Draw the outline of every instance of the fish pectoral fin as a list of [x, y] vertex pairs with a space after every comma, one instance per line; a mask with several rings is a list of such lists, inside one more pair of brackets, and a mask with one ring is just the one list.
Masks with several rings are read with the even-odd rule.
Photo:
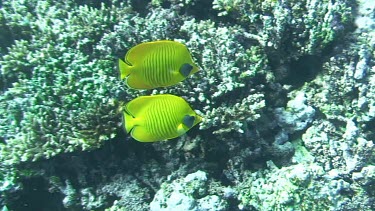
[[151, 142], [162, 141], [159, 138], [155, 137], [147, 131], [144, 127], [140, 126], [135, 126], [131, 132], [131, 136], [135, 139], [140, 142]]

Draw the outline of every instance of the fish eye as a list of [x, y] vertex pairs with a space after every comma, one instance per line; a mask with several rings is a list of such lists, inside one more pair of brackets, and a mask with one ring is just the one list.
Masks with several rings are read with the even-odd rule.
[[189, 128], [191, 128], [193, 126], [195, 119], [195, 117], [194, 116], [186, 115], [185, 115], [182, 122], [183, 122], [183, 124], [187, 126]]
[[180, 70], [179, 70], [181, 74], [185, 77], [188, 77], [190, 74], [193, 68], [193, 66], [187, 63], [184, 63], [180, 68]]

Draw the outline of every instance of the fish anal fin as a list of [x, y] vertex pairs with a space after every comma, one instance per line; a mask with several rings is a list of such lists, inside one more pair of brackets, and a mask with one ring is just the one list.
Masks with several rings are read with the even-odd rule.
[[144, 127], [140, 126], [135, 126], [131, 132], [131, 136], [135, 139], [140, 142], [153, 142], [160, 141], [162, 140], [156, 137], [155, 137], [147, 131]]
[[134, 75], [130, 75], [126, 78], [125, 82], [128, 87], [135, 89], [151, 89], [152, 87], [144, 82], [145, 81], [140, 78], [141, 77], [137, 77]]

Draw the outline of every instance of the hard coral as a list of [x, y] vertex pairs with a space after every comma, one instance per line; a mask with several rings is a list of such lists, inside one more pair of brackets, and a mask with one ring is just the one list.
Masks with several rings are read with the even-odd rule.
[[[1, 74], [3, 81], [3, 92], [0, 98], [0, 117], [1, 121], [0, 134], [4, 141], [1, 148], [2, 154], [1, 159], [8, 164], [14, 164], [23, 161], [34, 161], [40, 158], [49, 158], [63, 152], [70, 152], [80, 149], [86, 150], [98, 147], [105, 140], [113, 137], [120, 121], [116, 112], [117, 102], [113, 100], [114, 90], [120, 86], [111, 60], [104, 60], [99, 57], [92, 55], [92, 50], [100, 38], [112, 25], [111, 21], [121, 15], [120, 11], [112, 11], [108, 8], [95, 9], [84, 6], [75, 7], [70, 4], [61, 5], [57, 3], [51, 6], [47, 1], [39, 1], [35, 4], [24, 4], [19, 1], [6, 2], [1, 10], [5, 19], [14, 20], [8, 23], [8, 28], [11, 32], [15, 33], [19, 27], [27, 26], [32, 36], [17, 40], [7, 49], [7, 53], [2, 57], [0, 62], [2, 67]], [[20, 15], [29, 16], [29, 22], [24, 22]], [[34, 12], [24, 14], [25, 10]], [[21, 12], [18, 10], [25, 7]]]

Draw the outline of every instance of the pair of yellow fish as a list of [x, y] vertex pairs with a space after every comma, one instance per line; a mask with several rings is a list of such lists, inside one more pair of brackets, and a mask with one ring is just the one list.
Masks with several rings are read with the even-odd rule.
[[[132, 88], [139, 89], [150, 89], [160, 87], [167, 87], [178, 83], [198, 71], [198, 67], [194, 63], [190, 54], [186, 46], [177, 42], [164, 40], [159, 41], [143, 43], [131, 48], [127, 53], [124, 61], [119, 58], [119, 67], [121, 79], [125, 80], [127, 85]], [[203, 120], [189, 105], [183, 98], [177, 96], [166, 94], [161, 95], [147, 96], [138, 97], [125, 105], [124, 114], [124, 119], [126, 132], [131, 134], [133, 138], [141, 142], [152, 142], [175, 138], [185, 133], [191, 128]]]

